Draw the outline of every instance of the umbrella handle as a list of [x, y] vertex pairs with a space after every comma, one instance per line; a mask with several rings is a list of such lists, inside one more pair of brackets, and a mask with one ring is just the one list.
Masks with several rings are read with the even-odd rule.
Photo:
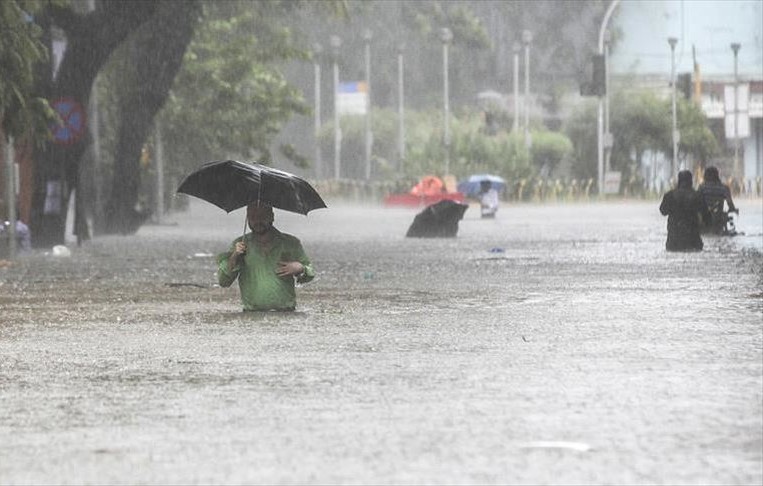
[[244, 225], [242, 237], [242, 242], [244, 238], [245, 237], [247, 225], [248, 219], [247, 215], [245, 215], [244, 221]]

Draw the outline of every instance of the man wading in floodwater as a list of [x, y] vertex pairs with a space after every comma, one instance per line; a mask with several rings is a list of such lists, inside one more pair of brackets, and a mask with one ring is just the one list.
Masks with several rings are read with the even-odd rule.
[[311, 281], [314, 277], [314, 270], [298, 239], [294, 236], [282, 233], [273, 226], [274, 217], [272, 207], [264, 204], [252, 203], [247, 206], [247, 219], [251, 232], [235, 240], [229, 252], [218, 255], [218, 274], [219, 284], [223, 287], [229, 287], [237, 277], [244, 311], [293, 311], [296, 305], [295, 282], [304, 283]]
[[703, 242], [700, 235], [701, 222], [700, 217], [705, 221], [710, 221], [710, 214], [699, 192], [693, 189], [692, 174], [689, 170], [683, 170], [678, 173], [678, 180], [676, 188], [667, 192], [664, 196], [659, 209], [662, 215], [668, 215], [667, 229], [668, 233], [666, 244], [666, 251], [699, 251], [703, 249]]

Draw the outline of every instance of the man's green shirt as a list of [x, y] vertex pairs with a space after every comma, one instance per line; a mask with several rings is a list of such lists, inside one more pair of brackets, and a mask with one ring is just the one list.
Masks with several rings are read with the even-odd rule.
[[[304, 273], [295, 279], [300, 283], [310, 282], [314, 277], [314, 270], [297, 237], [283, 233], [273, 228], [274, 233], [269, 251], [259, 247], [251, 232], [239, 238], [232, 243], [228, 252], [218, 255], [218, 280], [221, 287], [229, 287], [237, 277], [244, 310], [294, 310], [296, 305], [295, 280], [292, 276], [281, 278], [276, 273], [279, 261], [299, 261], [304, 267]], [[228, 260], [236, 242], [244, 240], [247, 250], [241, 262], [230, 272], [228, 268]]]

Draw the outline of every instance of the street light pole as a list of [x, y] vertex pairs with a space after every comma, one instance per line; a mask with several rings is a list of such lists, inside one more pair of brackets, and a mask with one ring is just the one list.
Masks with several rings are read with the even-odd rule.
[[740, 138], [739, 127], [739, 101], [738, 90], [739, 86], [738, 73], [738, 52], [741, 46], [741, 43], [732, 43], [731, 46], [734, 56], [734, 177], [739, 179], [741, 175], [739, 159], [739, 142]]
[[604, 142], [603, 142], [605, 153], [605, 173], [611, 170], [610, 162], [611, 158], [611, 151], [613, 143], [612, 136], [610, 129], [610, 101], [609, 74], [609, 47], [611, 39], [611, 35], [609, 29], [606, 29], [604, 37], [604, 65], [605, 75], [604, 79], [605, 83], [604, 104], [605, 108], [604, 125]]
[[341, 39], [336, 35], [330, 36], [330, 44], [332, 48], [333, 60], [333, 78], [334, 100], [334, 179], [338, 181], [340, 177], [341, 161], [341, 132], [339, 110], [339, 78], [338, 63], [339, 49], [341, 45]]
[[[604, 142], [603, 138], [604, 134], [603, 120], [604, 112], [604, 101], [602, 96], [599, 96], [598, 101], [597, 124], [597, 154], [598, 192], [600, 196], [603, 196], [604, 182]], [[605, 14], [600, 27], [598, 42], [598, 53], [604, 56], [604, 40], [605, 34], [609, 20], [620, 0], [613, 0], [610, 4]]]
[[512, 131], [516, 133], [519, 128], [519, 54], [522, 46], [517, 42], [513, 42], [513, 76], [514, 110], [514, 117]]
[[398, 63], [398, 155], [399, 157], [398, 170], [402, 170], [405, 158], [405, 135], [404, 112], [404, 61], [403, 57], [404, 49], [404, 44], [400, 43], [397, 47]]
[[5, 149], [5, 181], [7, 217], [9, 224], [7, 229], [8, 233], [8, 246], [9, 258], [15, 258], [17, 250], [16, 227], [16, 213], [15, 160], [13, 143], [13, 138], [9, 136], [5, 139], [6, 144]]
[[672, 108], [672, 144], [673, 148], [671, 176], [676, 173], [678, 166], [677, 162], [678, 150], [677, 152], [678, 139], [676, 113], [676, 97], [675, 74], [675, 49], [678, 39], [674, 37], [671, 37], [667, 39], [671, 49], [671, 75], [670, 82], [671, 86]]
[[452, 32], [447, 28], [442, 28], [440, 32], [443, 46], [443, 96], [444, 135], [445, 157], [445, 175], [449, 175], [450, 171], [450, 146], [451, 142], [450, 137], [449, 103], [448, 64], [448, 46], [452, 38]]
[[321, 75], [320, 56], [322, 52], [322, 46], [318, 43], [314, 43], [313, 48], [314, 76], [314, 138], [315, 176], [318, 180], [323, 176], [322, 164], [322, 156], [319, 138], [321, 125]]
[[370, 44], [372, 37], [372, 33], [370, 29], [365, 29], [363, 35], [365, 47], [366, 89], [367, 87], [366, 98], [365, 133], [365, 179], [370, 181], [371, 173], [372, 140], [371, 123], [371, 69]]
[[530, 146], [529, 123], [529, 83], [530, 55], [529, 51], [532, 40], [532, 33], [528, 30], [524, 30], [522, 33], [522, 40], [524, 47], [524, 67], [525, 71], [524, 73], [525, 77], [524, 84], [524, 97], [523, 101], [524, 105], [524, 129], [525, 145], [528, 150]]

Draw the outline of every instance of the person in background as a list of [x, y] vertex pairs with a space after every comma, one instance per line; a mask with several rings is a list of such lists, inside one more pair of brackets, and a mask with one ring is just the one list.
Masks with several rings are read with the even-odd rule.
[[[28, 252], [32, 250], [31, 241], [31, 232], [29, 228], [17, 215], [15, 223], [15, 231], [16, 249], [21, 252]], [[10, 221], [4, 221], [0, 227], [0, 235], [9, 234]]]
[[252, 202], [247, 208], [247, 219], [251, 232], [244, 235], [233, 242], [229, 251], [218, 255], [218, 280], [221, 287], [228, 287], [238, 278], [242, 304], [245, 311], [294, 311], [296, 306], [295, 282], [304, 283], [311, 281], [315, 274], [310, 261], [304, 251], [300, 241], [295, 237], [278, 231], [273, 225], [274, 218], [272, 206]]
[[[703, 226], [703, 231], [708, 233], [721, 234], [725, 229], [729, 211], [738, 213], [738, 209], [734, 204], [729, 187], [721, 182], [718, 169], [713, 166], [708, 166], [704, 173], [704, 180], [698, 189], [710, 213], [711, 217], [709, 224]], [[728, 208], [727, 213], [724, 207], [724, 202]]]
[[701, 219], [709, 222], [710, 214], [699, 192], [693, 189], [692, 174], [689, 170], [683, 170], [678, 173], [678, 180], [676, 188], [669, 191], [664, 195], [659, 209], [662, 215], [668, 216], [666, 250], [671, 251], [699, 251], [703, 249], [703, 242], [700, 235]]
[[498, 209], [499, 203], [498, 193], [492, 186], [491, 180], [482, 180], [480, 184], [480, 190], [477, 196], [480, 202], [481, 212], [481, 218], [494, 218]]

